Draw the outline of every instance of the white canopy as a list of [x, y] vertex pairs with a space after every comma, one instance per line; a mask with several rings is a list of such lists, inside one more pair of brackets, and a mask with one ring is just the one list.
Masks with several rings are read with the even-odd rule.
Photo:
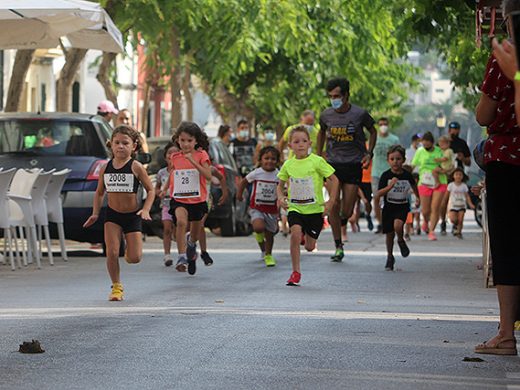
[[65, 36], [74, 48], [96, 49], [111, 52], [119, 52], [123, 51], [122, 39], [121, 34], [107, 13], [99, 4], [81, 0], [0, 0], [0, 49], [22, 49], [51, 48], [59, 46], [59, 39]]

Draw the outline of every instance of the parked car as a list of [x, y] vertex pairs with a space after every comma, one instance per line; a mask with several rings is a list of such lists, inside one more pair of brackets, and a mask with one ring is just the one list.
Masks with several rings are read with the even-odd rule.
[[235, 162], [227, 146], [218, 138], [213, 138], [210, 142], [209, 149], [209, 153], [214, 164], [216, 164], [221, 173], [225, 175], [229, 193], [228, 201], [223, 206], [218, 206], [217, 203], [222, 195], [222, 191], [219, 187], [211, 186], [211, 194], [214, 206], [210, 212], [206, 224], [209, 228], [220, 227], [222, 236], [235, 236], [248, 235], [252, 233], [252, 229], [250, 217], [248, 211], [248, 202], [247, 197], [242, 201], [238, 201], [236, 197], [238, 185], [242, 178], [239, 172]]
[[[112, 129], [100, 116], [70, 113], [0, 113], [0, 168], [41, 168], [45, 170], [70, 168], [71, 170], [62, 190], [65, 234], [67, 239], [83, 242], [103, 243], [103, 234], [104, 212], [100, 213], [100, 218], [90, 229], [85, 229], [81, 226], [91, 214], [94, 194], [97, 186], [100, 169], [109, 159], [109, 151], [105, 144], [110, 137]], [[51, 235], [57, 238], [57, 231], [51, 225]], [[141, 162], [146, 162], [144, 157]]]
[[[206, 222], [206, 226], [212, 229], [220, 228], [221, 236], [249, 235], [252, 231], [250, 217], [247, 211], [247, 200], [237, 201], [236, 196], [238, 185], [241, 178], [233, 158], [227, 147], [218, 138], [210, 139], [209, 154], [217, 168], [223, 174], [225, 174], [229, 193], [228, 201], [223, 205], [219, 207], [218, 202], [222, 195], [222, 190], [215, 185], [211, 185], [210, 192], [212, 199], [212, 207], [210, 211]], [[148, 139], [149, 149], [152, 156], [152, 160], [148, 167], [148, 171], [155, 184], [155, 175], [158, 170], [166, 165], [164, 158], [164, 145], [169, 141], [170, 137], [159, 137]], [[148, 234], [162, 236], [161, 210], [159, 200], [156, 200], [151, 210], [152, 222], [144, 221], [143, 230]]]

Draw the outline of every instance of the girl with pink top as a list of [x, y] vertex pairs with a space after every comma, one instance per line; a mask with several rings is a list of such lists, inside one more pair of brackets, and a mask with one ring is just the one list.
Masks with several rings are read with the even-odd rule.
[[[172, 154], [171, 159], [170, 192], [171, 198], [169, 211], [176, 226], [176, 238], [179, 256], [176, 266], [177, 271], [182, 272], [188, 271], [191, 276], [196, 273], [196, 267], [197, 249], [196, 244], [199, 238], [201, 224], [204, 216], [208, 211], [207, 200], [207, 190], [206, 181], [211, 179], [210, 157], [203, 149], [208, 149], [208, 138], [198, 125], [192, 122], [182, 122], [177, 129], [171, 140], [179, 146], [180, 152]], [[186, 241], [186, 234], [189, 225], [190, 235]]]

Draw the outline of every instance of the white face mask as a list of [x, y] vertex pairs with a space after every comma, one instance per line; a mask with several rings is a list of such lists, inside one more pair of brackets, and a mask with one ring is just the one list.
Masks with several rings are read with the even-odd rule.
[[379, 127], [380, 133], [383, 134], [387, 134], [388, 132], [388, 126], [384, 125], [383, 125]]
[[239, 132], [239, 136], [242, 138], [248, 138], [249, 136], [249, 131], [247, 130], [242, 130]]
[[273, 141], [275, 138], [275, 134], [272, 132], [266, 132], [264, 136], [265, 140], [268, 141]]

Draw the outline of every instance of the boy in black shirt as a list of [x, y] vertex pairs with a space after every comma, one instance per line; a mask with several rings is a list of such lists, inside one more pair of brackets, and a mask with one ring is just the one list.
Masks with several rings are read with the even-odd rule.
[[406, 257], [411, 253], [404, 239], [403, 235], [404, 225], [406, 221], [407, 215], [410, 210], [409, 195], [412, 189], [416, 196], [417, 202], [416, 207], [419, 207], [420, 199], [417, 187], [414, 179], [411, 173], [403, 169], [403, 165], [405, 160], [405, 149], [399, 145], [394, 145], [389, 148], [387, 157], [390, 169], [384, 172], [380, 179], [376, 196], [376, 204], [379, 204], [379, 199], [384, 196], [384, 204], [382, 212], [383, 233], [386, 234], [387, 260], [385, 268], [388, 272], [394, 270], [395, 259], [393, 255], [394, 238], [397, 233], [397, 242], [402, 256]]

